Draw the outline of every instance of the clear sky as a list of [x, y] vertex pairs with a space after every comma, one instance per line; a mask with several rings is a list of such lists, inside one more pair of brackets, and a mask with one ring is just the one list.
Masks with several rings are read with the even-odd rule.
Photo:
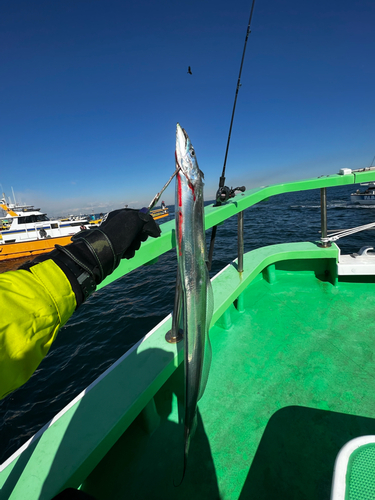
[[[18, 201], [40, 206], [51, 215], [108, 210], [128, 204], [135, 208], [146, 205], [174, 171], [175, 128], [178, 121], [186, 129], [195, 147], [198, 161], [206, 180], [206, 199], [213, 198], [222, 168], [238, 74], [252, 0], [159, 0], [0, 0], [0, 184], [9, 197], [13, 186]], [[375, 0], [256, 0], [251, 32], [247, 48], [227, 165], [227, 185], [255, 186], [338, 172], [340, 167], [357, 168], [369, 166], [375, 154], [375, 35]], [[174, 203], [174, 189], [171, 185], [162, 198], [168, 203]], [[193, 75], [186, 73], [189, 65]]]

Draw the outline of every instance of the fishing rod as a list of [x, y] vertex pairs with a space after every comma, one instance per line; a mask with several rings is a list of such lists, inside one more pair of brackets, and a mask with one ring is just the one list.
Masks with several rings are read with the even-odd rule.
[[[252, 1], [252, 2], [245, 40], [243, 50], [236, 90], [230, 125], [228, 136], [226, 149], [222, 173], [219, 180], [219, 187], [216, 196], [216, 202], [215, 206], [219, 206], [234, 196], [236, 191], [245, 191], [246, 188], [243, 186], [235, 188], [228, 188], [225, 184], [225, 173], [228, 154], [234, 118], [239, 90], [241, 86], [241, 78], [247, 43], [251, 30], [251, 23], [255, 4], [255, 0]], [[212, 231], [208, 259], [208, 269], [211, 270], [214, 245], [216, 236], [217, 226], [213, 226]]]
[[139, 211], [144, 213], [148, 213], [152, 210], [159, 200], [161, 196], [165, 190], [169, 185], [180, 169], [179, 165], [172, 175], [163, 187], [160, 192], [157, 193], [152, 200], [148, 206], [149, 207], [144, 207]]

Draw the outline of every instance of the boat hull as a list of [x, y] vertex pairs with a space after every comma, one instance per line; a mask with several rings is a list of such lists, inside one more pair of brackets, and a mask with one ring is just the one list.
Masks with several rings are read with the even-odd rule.
[[367, 205], [375, 205], [375, 195], [373, 194], [352, 194], [351, 197], [351, 203]]
[[57, 244], [64, 246], [71, 242], [72, 235], [66, 236], [30, 241], [11, 243], [0, 245], [0, 262], [15, 259], [27, 257], [33, 257], [40, 254], [52, 251]]
[[158, 209], [151, 211], [150, 214], [153, 218], [155, 220], [157, 220], [168, 216], [169, 214], [169, 213], [168, 209]]

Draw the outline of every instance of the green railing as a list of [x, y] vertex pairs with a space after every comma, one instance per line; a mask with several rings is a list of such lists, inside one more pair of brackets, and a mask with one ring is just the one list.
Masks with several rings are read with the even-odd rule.
[[[220, 207], [215, 207], [211, 204], [205, 208], [205, 224], [206, 230], [216, 225], [254, 205], [271, 197], [280, 194], [301, 191], [316, 189], [324, 189], [330, 187], [334, 187], [375, 181], [375, 170], [367, 170], [360, 172], [356, 172], [346, 175], [341, 175], [337, 174], [293, 182], [277, 184], [248, 190], [236, 196], [236, 197]], [[98, 286], [98, 290], [139, 267], [154, 261], [161, 255], [167, 252], [175, 247], [175, 222], [173, 220], [161, 225], [162, 233], [160, 238], [154, 239], [150, 239], [144, 243], [133, 259], [129, 260], [123, 260], [117, 269]], [[324, 214], [322, 217], [322, 234], [324, 234]]]

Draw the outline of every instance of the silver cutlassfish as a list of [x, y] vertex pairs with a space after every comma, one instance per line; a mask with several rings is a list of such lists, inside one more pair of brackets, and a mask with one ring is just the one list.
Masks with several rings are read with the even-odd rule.
[[208, 333], [213, 310], [213, 294], [206, 263], [206, 247], [204, 223], [203, 174], [198, 165], [194, 149], [186, 131], [177, 123], [176, 138], [176, 168], [178, 172], [176, 178], [176, 199], [175, 203], [176, 223], [176, 242], [180, 285], [175, 290], [182, 289], [182, 307], [184, 342], [185, 376], [185, 408], [184, 431], [185, 436], [184, 455], [184, 477], [191, 438], [195, 430], [197, 417], [197, 403], [205, 390], [211, 361], [211, 348]]

